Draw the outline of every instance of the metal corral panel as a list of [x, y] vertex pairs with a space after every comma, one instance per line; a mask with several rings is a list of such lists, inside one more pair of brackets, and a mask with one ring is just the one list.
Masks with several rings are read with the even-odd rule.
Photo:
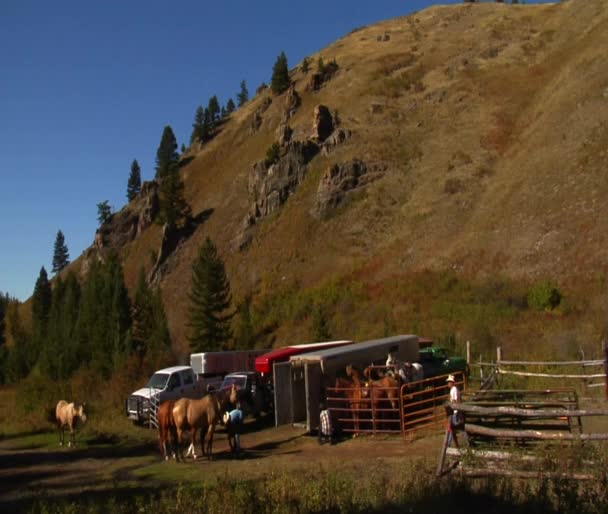
[[290, 360], [293, 422], [305, 422], [309, 431], [317, 429], [319, 418], [319, 405], [325, 398], [325, 388], [333, 385], [333, 381], [337, 375], [343, 374], [347, 365], [352, 364], [360, 368], [372, 364], [382, 364], [386, 361], [389, 351], [393, 351], [399, 360], [406, 362], [416, 362], [418, 359], [419, 347], [417, 335], [401, 335], [381, 339], [292, 356]]
[[274, 394], [275, 416], [275, 426], [292, 423], [294, 422], [293, 415], [292, 387], [291, 376], [291, 367], [289, 362], [274, 363]]
[[356, 366], [366, 366], [372, 363], [383, 363], [386, 359], [390, 350], [394, 350], [398, 360], [405, 362], [417, 362], [419, 353], [418, 335], [400, 335], [358, 343], [346, 346], [293, 356], [289, 359], [295, 367], [302, 366], [307, 363], [315, 362], [319, 364], [322, 372], [327, 377], [335, 377], [337, 372], [343, 370], [347, 365], [352, 364]]

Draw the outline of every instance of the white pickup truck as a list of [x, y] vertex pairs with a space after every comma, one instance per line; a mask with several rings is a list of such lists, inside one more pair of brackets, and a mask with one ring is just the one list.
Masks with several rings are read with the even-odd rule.
[[199, 379], [190, 366], [175, 366], [159, 370], [153, 374], [146, 386], [132, 393], [128, 398], [126, 404], [126, 415], [137, 424], [143, 424], [149, 420], [151, 400], [161, 403], [168, 400], [175, 400], [184, 397], [199, 398], [206, 394], [206, 388], [204, 382]]

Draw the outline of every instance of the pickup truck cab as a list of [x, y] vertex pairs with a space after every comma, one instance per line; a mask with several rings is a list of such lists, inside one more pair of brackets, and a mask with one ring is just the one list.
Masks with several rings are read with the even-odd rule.
[[273, 408], [272, 402], [273, 396], [267, 384], [261, 378], [260, 374], [256, 372], [237, 372], [226, 375], [222, 384], [221, 389], [223, 390], [231, 388], [234, 383], [237, 389], [238, 401], [242, 404], [245, 414], [251, 414], [257, 417], [263, 412], [271, 412]]
[[431, 346], [426, 348], [421, 349], [419, 353], [419, 362], [423, 365], [424, 378], [430, 378], [436, 376], [443, 375], [455, 372], [462, 371], [467, 377], [469, 373], [469, 367], [465, 358], [453, 356], [449, 357], [446, 349], [441, 347], [435, 347]]
[[145, 387], [134, 392], [128, 397], [126, 408], [128, 418], [138, 424], [142, 424], [150, 419], [150, 405], [152, 400], [159, 404], [168, 400], [176, 400], [183, 397], [198, 398], [205, 394], [203, 385], [198, 379], [192, 368], [188, 366], [175, 366], [156, 371], [152, 376]]

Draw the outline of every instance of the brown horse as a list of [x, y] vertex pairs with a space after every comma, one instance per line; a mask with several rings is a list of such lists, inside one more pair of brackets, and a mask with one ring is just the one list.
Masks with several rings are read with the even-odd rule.
[[174, 458], [177, 458], [176, 443], [177, 445], [177, 431], [173, 414], [173, 409], [175, 405], [175, 401], [170, 400], [162, 403], [159, 408], [158, 413], [159, 442], [161, 454], [167, 461], [169, 457], [169, 446]]
[[387, 408], [387, 403], [390, 402], [392, 409], [397, 409], [399, 405], [400, 386], [401, 382], [398, 378], [386, 375], [376, 380], [370, 380], [372, 369], [368, 367], [364, 370], [364, 374], [368, 379], [363, 390], [363, 398], [371, 398], [373, 409], [377, 414], [378, 418], [383, 418], [386, 413], [379, 409]]
[[70, 436], [68, 446], [75, 446], [75, 429], [78, 422], [85, 423], [87, 419], [85, 411], [85, 403], [81, 404], [69, 403], [64, 400], [60, 400], [56, 405], [55, 414], [56, 421], [60, 434], [60, 445], [63, 446], [64, 442], [64, 432], [66, 425], [70, 431]]
[[186, 455], [192, 454], [194, 459], [197, 458], [195, 447], [197, 432], [201, 429], [201, 445], [203, 455], [207, 455], [208, 459], [212, 460], [212, 444], [216, 425], [222, 422], [222, 415], [230, 403], [235, 403], [237, 399], [237, 390], [235, 384], [229, 389], [211, 393], [199, 400], [184, 398], [177, 401], [173, 409], [173, 415], [177, 432], [178, 448], [178, 454], [183, 442], [183, 432], [187, 430], [191, 431], [191, 442]]
[[363, 396], [363, 387], [358, 370], [351, 365], [347, 365], [346, 368], [346, 373], [350, 380], [350, 381], [342, 379], [337, 379], [336, 386], [338, 386], [338, 380], [344, 381], [348, 385], [343, 385], [340, 387], [348, 387], [347, 391], [344, 391], [349, 401], [349, 405], [352, 413], [354, 428], [355, 431], [352, 437], [357, 437], [359, 431], [360, 409], [362, 409], [364, 405]]

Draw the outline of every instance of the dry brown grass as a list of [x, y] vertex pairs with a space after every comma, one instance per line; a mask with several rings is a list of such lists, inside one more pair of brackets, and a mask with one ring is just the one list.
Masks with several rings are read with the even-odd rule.
[[[309, 58], [314, 65], [320, 55], [326, 63], [336, 58], [339, 68], [335, 76], [317, 92], [304, 91], [307, 78], [298, 69], [293, 75], [302, 105], [289, 121], [297, 139], [305, 139], [311, 131], [313, 107], [321, 102], [339, 113], [343, 127], [353, 131], [353, 137], [328, 156], [314, 158], [305, 181], [277, 214], [259, 222], [251, 246], [237, 253], [234, 242], [249, 208], [246, 179], [253, 163], [263, 158], [282, 116], [284, 97], [273, 97], [259, 132], [250, 134], [249, 121], [269, 90], [234, 113], [215, 140], [207, 144], [184, 170], [187, 197], [194, 213], [213, 208], [213, 213], [171, 260], [171, 268], [161, 284], [177, 352], [186, 355], [187, 293], [190, 286], [191, 264], [204, 237], [212, 237], [226, 262], [235, 298], [271, 293], [283, 283], [296, 283], [305, 290], [333, 277], [349, 277], [355, 269], [361, 281], [379, 283], [406, 274], [449, 269], [470, 280], [500, 274], [510, 279], [532, 282], [543, 277], [553, 278], [574, 299], [596, 294], [589, 310], [575, 309], [585, 337], [596, 338], [601, 331], [602, 289], [590, 272], [607, 273], [608, 257], [605, 251], [608, 215], [605, 150], [608, 76], [603, 45], [608, 27], [608, 11], [604, 0], [574, 0], [554, 4], [516, 6], [487, 3], [433, 7], [417, 13], [356, 30]], [[355, 158], [387, 164], [388, 172], [320, 223], [310, 215], [320, 177], [330, 164]], [[129, 247], [125, 267], [128, 285], [133, 285], [139, 266], [148, 264], [150, 252], [157, 250], [160, 233], [156, 226]], [[289, 324], [277, 328], [277, 341], [306, 336], [306, 328]], [[410, 321], [418, 316], [407, 309], [409, 299], [398, 299], [406, 304], [384, 302], [387, 310], [410, 312]], [[360, 333], [381, 332], [383, 321], [374, 315]], [[416, 324], [433, 335], [444, 319]], [[498, 335], [513, 340], [520, 331], [506, 328]], [[389, 41], [377, 41], [386, 33]]]

